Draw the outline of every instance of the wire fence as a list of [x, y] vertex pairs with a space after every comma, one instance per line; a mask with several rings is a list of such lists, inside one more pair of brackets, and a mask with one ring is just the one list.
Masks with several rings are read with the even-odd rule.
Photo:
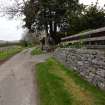
[[15, 46], [10, 46], [8, 47], [0, 47], [0, 53], [4, 52], [8, 52], [9, 50], [14, 49], [17, 47]]
[[0, 47], [0, 61], [4, 60], [10, 57], [20, 51], [21, 51], [22, 48], [18, 46], [11, 46], [9, 47]]

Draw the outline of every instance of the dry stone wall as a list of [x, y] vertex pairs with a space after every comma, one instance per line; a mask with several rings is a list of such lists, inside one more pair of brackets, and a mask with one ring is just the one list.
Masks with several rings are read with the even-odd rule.
[[105, 90], [105, 52], [93, 50], [82, 49], [66, 48], [60, 48], [56, 50], [54, 54], [55, 57], [60, 61], [67, 67], [74, 68], [72, 69], [76, 71], [87, 80], [92, 83], [96, 86], [97, 86], [102, 89]]

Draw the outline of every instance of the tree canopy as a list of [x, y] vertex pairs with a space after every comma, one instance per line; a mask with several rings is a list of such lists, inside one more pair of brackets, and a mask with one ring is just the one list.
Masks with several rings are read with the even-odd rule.
[[105, 25], [105, 12], [104, 8], [98, 6], [98, 2], [97, 1], [95, 5], [91, 4], [90, 6], [84, 6], [81, 8], [81, 12], [77, 11], [80, 13], [77, 15], [72, 16], [74, 15], [72, 15], [70, 19], [69, 17], [69, 28], [70, 34], [74, 34], [80, 32], [84, 30], [96, 29], [97, 28], [104, 27]]
[[26, 4], [23, 12], [26, 17], [25, 17], [24, 21], [26, 22], [25, 26], [31, 31], [40, 30], [44, 30], [46, 31], [46, 35], [52, 37], [55, 41], [57, 38], [57, 31], [61, 29], [64, 25], [64, 24], [67, 20], [68, 14], [73, 14], [71, 13], [76, 12], [79, 6], [78, 0], [36, 0], [38, 1], [34, 0], [31, 0], [26, 3]]

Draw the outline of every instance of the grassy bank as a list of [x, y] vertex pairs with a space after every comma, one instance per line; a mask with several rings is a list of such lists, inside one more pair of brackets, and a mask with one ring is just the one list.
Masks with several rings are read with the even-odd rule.
[[33, 49], [31, 53], [33, 55], [37, 55], [44, 54], [44, 53], [41, 49], [40, 47], [37, 47]]
[[0, 51], [0, 61], [3, 61], [11, 57], [22, 50], [22, 47], [18, 47], [14, 48], [11, 48], [7, 50], [3, 51]]
[[38, 64], [36, 67], [37, 71], [37, 79], [39, 88], [40, 104], [41, 105], [105, 105], [105, 92], [98, 89], [94, 86], [89, 84], [88, 82], [84, 80], [76, 73], [71, 70], [69, 70], [66, 68], [61, 64], [55, 60], [51, 58], [52, 59], [48, 59], [46, 62]]

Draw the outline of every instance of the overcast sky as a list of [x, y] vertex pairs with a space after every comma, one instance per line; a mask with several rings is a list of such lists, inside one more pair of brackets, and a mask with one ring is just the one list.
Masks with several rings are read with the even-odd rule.
[[8, 20], [8, 19], [4, 17], [0, 17], [0, 40], [9, 40], [7, 41], [16, 40], [20, 40], [22, 36], [23, 32], [23, 30], [20, 25], [21, 25], [20, 21], [18, 20]]
[[[0, 17], [0, 40], [8, 40], [6, 41], [20, 40], [22, 37], [22, 35], [24, 31], [21, 27], [21, 23], [22, 23], [19, 19], [15, 20], [16, 19], [12, 20], [8, 20], [8, 19], [4, 17]], [[80, 3], [83, 3], [88, 5], [92, 3], [93, 2], [94, 3], [98, 0], [80, 0]], [[102, 6], [104, 5], [105, 0], [99, 0], [99, 5]], [[0, 0], [0, 2], [3, 1], [5, 0]], [[10, 0], [6, 0], [6, 2], [8, 1]]]

